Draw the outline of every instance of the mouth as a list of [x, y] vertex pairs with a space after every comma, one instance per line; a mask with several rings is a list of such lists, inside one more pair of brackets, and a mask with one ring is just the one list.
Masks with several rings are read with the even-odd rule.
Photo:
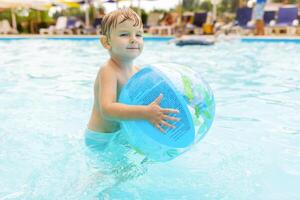
[[126, 49], [133, 50], [139, 50], [139, 48], [134, 47], [130, 47]]

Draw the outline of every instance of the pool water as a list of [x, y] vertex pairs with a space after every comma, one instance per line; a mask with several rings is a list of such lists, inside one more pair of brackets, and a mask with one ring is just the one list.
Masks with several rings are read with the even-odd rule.
[[38, 40], [14, 40], [0, 41], [0, 199], [134, 199], [181, 199], [185, 200], [240, 199], [300, 199], [299, 185], [300, 181], [300, 71], [299, 44], [278, 42], [272, 43], [242, 42], [238, 40], [220, 42], [213, 46], [205, 46], [177, 47], [164, 41], [146, 41], [144, 53], [135, 61], [140, 66], [153, 63], [172, 62], [186, 65], [198, 71], [210, 84], [215, 96], [216, 104], [216, 116], [212, 127], [204, 139], [189, 151], [172, 161], [165, 163], [141, 163], [138, 155], [126, 149], [119, 148], [122, 155], [117, 156], [113, 149], [119, 147], [115, 144], [103, 154], [89, 152], [84, 144], [83, 135], [91, 110], [93, 99], [92, 92], [94, 80], [99, 67], [108, 57], [107, 52], [101, 48], [97, 40]]

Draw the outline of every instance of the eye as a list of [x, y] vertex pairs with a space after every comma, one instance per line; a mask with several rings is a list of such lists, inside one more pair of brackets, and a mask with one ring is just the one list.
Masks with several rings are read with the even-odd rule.
[[123, 37], [129, 36], [129, 34], [127, 33], [121, 33], [120, 36]]
[[136, 37], [142, 37], [144, 36], [140, 33], [136, 34]]

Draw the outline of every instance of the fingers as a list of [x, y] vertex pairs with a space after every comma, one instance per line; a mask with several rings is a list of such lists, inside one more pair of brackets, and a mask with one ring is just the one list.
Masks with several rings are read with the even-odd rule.
[[165, 113], [179, 113], [179, 110], [175, 109], [162, 109], [162, 112]]
[[160, 94], [154, 101], [154, 103], [159, 104], [160, 104], [161, 101], [163, 97], [163, 94]]
[[164, 131], [161, 126], [159, 125], [161, 124], [157, 124], [155, 125], [157, 129], [158, 128], [162, 133], [165, 133], [165, 129]]
[[172, 121], [178, 121], [176, 122], [180, 121], [180, 118], [173, 117], [166, 115], [162, 116], [164, 117], [164, 119]]
[[[175, 126], [170, 124], [170, 123], [167, 122], [162, 120], [163, 121], [158, 122], [160, 123], [156, 122], [158, 123], [153, 123], [155, 127], [159, 129], [161, 132], [165, 133], [165, 130], [161, 127], [163, 126], [171, 128], [175, 128]], [[179, 119], [177, 118], [165, 116], [168, 118], [172, 118], [176, 121], [179, 121]]]
[[175, 128], [175, 126], [168, 123], [164, 121], [162, 121], [161, 124], [167, 127], [174, 128]]

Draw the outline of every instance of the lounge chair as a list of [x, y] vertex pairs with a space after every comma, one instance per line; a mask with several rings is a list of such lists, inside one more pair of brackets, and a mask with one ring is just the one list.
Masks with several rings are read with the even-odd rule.
[[252, 8], [244, 7], [240, 8], [238, 8], [236, 15], [236, 19], [234, 23], [232, 28], [231, 28], [230, 32], [234, 32], [242, 34], [249, 34], [254, 28], [254, 23], [252, 20]]
[[197, 12], [199, 13], [194, 13], [194, 15], [192, 17], [192, 22], [190, 22], [189, 16], [186, 16], [186, 19], [182, 18], [182, 20], [183, 24], [181, 28], [183, 29], [182, 33], [185, 35], [199, 33], [201, 34], [203, 32], [202, 29], [203, 25], [206, 23], [207, 19], [207, 13], [205, 12]]
[[202, 28], [205, 23], [206, 23], [207, 19], [207, 13], [205, 12], [201, 12], [199, 13], [195, 13], [194, 15], [193, 26], [194, 24], [193, 31], [194, 33], [198, 31], [200, 33], [202, 32]]
[[274, 20], [270, 22], [270, 26], [266, 27], [266, 32], [269, 34], [273, 34], [273, 33], [277, 34], [286, 33], [289, 35], [291, 35], [295, 33], [296, 31], [296, 26], [298, 26], [299, 22], [297, 18], [298, 16], [298, 8], [296, 7], [281, 7], [278, 12], [278, 16], [276, 21]]
[[93, 23], [94, 33], [98, 35], [102, 34], [101, 33], [101, 26], [103, 18], [96, 18]]
[[157, 29], [159, 25], [159, 21], [160, 21], [162, 17], [162, 13], [150, 13], [147, 20], [146, 24], [144, 26], [144, 31], [147, 33], [155, 34], [159, 32], [158, 31]]
[[77, 20], [76, 17], [68, 17], [67, 22], [67, 29], [75, 29], [76, 28], [75, 25]]
[[91, 27], [85, 27], [83, 30], [83, 34], [88, 34], [86, 35], [93, 34], [100, 35], [101, 33], [101, 28], [102, 18], [96, 18], [93, 23]]
[[85, 30], [84, 32], [85, 28], [84, 29], [85, 25], [83, 21], [79, 19], [78, 18], [75, 22], [74, 26], [75, 32], [75, 33], [79, 35], [84, 34], [85, 34]]
[[275, 20], [276, 15], [276, 11], [264, 11], [264, 14], [263, 19], [266, 26], [267, 26], [269, 25], [271, 21]]
[[157, 26], [154, 26], [150, 27], [149, 32], [149, 33], [153, 34], [157, 33], [159, 35], [173, 35], [178, 24], [177, 22], [178, 20], [178, 14], [176, 13], [167, 13], [161, 24]]
[[93, 23], [93, 27], [99, 31], [96, 31], [100, 33], [101, 29], [101, 26], [103, 18], [96, 18]]
[[18, 34], [18, 31], [17, 30], [12, 28], [8, 20], [4, 20], [0, 21], [0, 34]]
[[72, 30], [67, 28], [67, 17], [63, 16], [62, 16], [58, 18], [55, 26], [50, 26], [49, 28], [45, 29], [43, 28], [39, 30], [40, 34], [63, 34], [68, 33], [66, 34], [71, 34], [73, 33]]
[[267, 31], [270, 26], [275, 19], [276, 17], [276, 11], [264, 11], [263, 22], [264, 20], [264, 33], [267, 34], [268, 34], [268, 31]]
[[248, 34], [252, 32], [253, 31], [255, 27], [255, 23], [252, 19], [252, 8], [244, 7], [243, 8], [239, 8], [237, 9], [235, 21], [230, 22], [228, 23], [220, 22], [216, 22], [216, 24], [214, 26], [216, 35], [224, 34], [226, 35], [232, 33], [244, 34]]

